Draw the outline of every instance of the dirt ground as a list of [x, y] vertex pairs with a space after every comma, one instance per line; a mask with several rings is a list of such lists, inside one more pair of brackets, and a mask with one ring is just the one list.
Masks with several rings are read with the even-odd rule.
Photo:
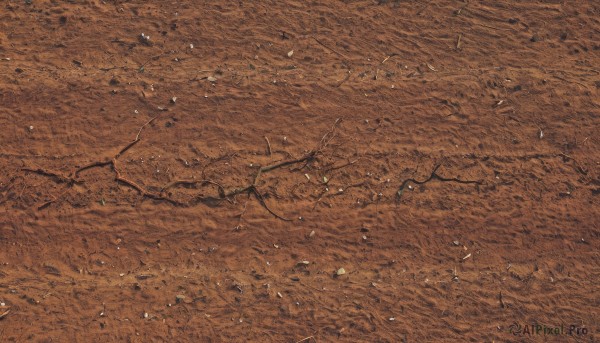
[[[4, 0], [0, 8], [0, 342], [412, 342], [599, 341], [600, 332], [600, 4], [594, 1], [414, 1], [374, 0], [196, 1]], [[557, 335], [527, 334], [526, 326], [577, 327], [579, 331]]]

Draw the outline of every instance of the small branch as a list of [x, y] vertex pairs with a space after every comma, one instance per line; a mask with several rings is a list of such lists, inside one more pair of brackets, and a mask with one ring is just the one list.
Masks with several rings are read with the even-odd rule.
[[354, 164], [360, 160], [358, 159], [352, 161], [339, 166], [333, 166], [331, 167], [326, 169], [326, 172], [330, 172], [331, 171], [340, 169]]
[[320, 40], [313, 36], [309, 36], [312, 38], [320, 45], [327, 49], [328, 50], [347, 60], [347, 57], [333, 49], [321, 42]]
[[118, 158], [128, 150], [140, 141], [140, 137], [141, 133], [145, 127], [149, 125], [159, 117], [161, 115], [158, 115], [152, 118], [140, 127], [136, 136], [135, 139], [123, 148], [116, 154], [114, 158], [116, 159]]
[[180, 185], [194, 186], [198, 184], [200, 184], [200, 186], [211, 184], [217, 187], [219, 191], [219, 195], [224, 198], [225, 194], [224, 187], [218, 183], [210, 180], [177, 180], [171, 182], [163, 187], [160, 191], [161, 194], [167, 190], [173, 187]]
[[482, 184], [482, 181], [465, 180], [461, 180], [457, 178], [446, 178], [441, 176], [437, 174], [437, 170], [441, 167], [441, 163], [435, 166], [431, 174], [427, 179], [423, 181], [419, 181], [412, 178], [410, 178], [404, 181], [397, 192], [397, 198], [399, 201], [403, 193], [405, 187], [411, 182], [417, 184], [424, 184], [434, 179], [437, 179], [443, 182], [455, 182], [465, 184]]
[[272, 151], [271, 146], [269, 140], [267, 136], [264, 136], [265, 141], [266, 139], [267, 147], [267, 152], [270, 157], [272, 155]]
[[311, 340], [311, 339], [315, 339], [314, 336], [310, 336], [305, 338], [304, 338], [296, 342], [296, 343], [300, 343]]
[[75, 171], [74, 176], [76, 177], [83, 171], [97, 167], [101, 167], [105, 166], [112, 165], [112, 160], [108, 160], [110, 161], [104, 161], [94, 162], [79, 168]]
[[76, 182], [76, 180], [70, 177], [64, 176], [56, 172], [50, 171], [40, 168], [34, 169], [25, 167], [20, 170], [22, 171], [39, 174], [40, 175], [50, 177], [54, 179], [56, 181], [60, 183], [66, 183], [71, 184]]
[[258, 191], [255, 187], [254, 188], [253, 186], [252, 191], [255, 196], [259, 201], [264, 208], [270, 213], [277, 218], [284, 221], [292, 221], [292, 219], [289, 219], [281, 216], [276, 213], [269, 208], [265, 201], [263, 197]]

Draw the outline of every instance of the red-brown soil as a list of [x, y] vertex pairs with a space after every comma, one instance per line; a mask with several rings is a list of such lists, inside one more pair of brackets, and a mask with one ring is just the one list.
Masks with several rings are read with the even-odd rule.
[[[0, 298], [0, 342], [236, 342], [253, 341], [302, 342], [597, 341], [600, 336], [600, 165], [600, 4], [595, 1], [220, 1], [112, 1], [4, 0], [0, 5]], [[584, 336], [514, 336], [508, 329], [513, 324], [576, 325], [589, 331]], [[259, 168], [287, 161], [254, 180]]]

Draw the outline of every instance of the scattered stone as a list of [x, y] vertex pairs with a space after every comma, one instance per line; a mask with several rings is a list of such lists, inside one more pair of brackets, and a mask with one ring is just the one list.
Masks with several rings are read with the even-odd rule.
[[288, 58], [291, 58], [293, 56], [294, 52], [294, 50], [292, 50], [287, 53]]
[[344, 268], [339, 268], [336, 272], [336, 276], [340, 276], [346, 274], [346, 272]]
[[139, 41], [144, 44], [147, 45], [151, 45], [150, 40], [150, 36], [143, 33], [142, 32], [139, 38]]
[[316, 231], [312, 230], [309, 235], [310, 238], [314, 237], [316, 233], [314, 232]]
[[217, 81], [217, 80], [216, 78], [212, 76], [208, 76], [207, 79], [209, 82], [213, 82], [213, 83]]

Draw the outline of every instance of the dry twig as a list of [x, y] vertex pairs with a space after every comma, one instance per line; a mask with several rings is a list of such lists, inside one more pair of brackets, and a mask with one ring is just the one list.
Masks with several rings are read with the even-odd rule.
[[441, 167], [442, 163], [438, 163], [434, 168], [432, 172], [428, 178], [423, 181], [419, 181], [412, 178], [406, 179], [401, 185], [397, 193], [397, 198], [399, 201], [403, 193], [405, 187], [411, 182], [417, 184], [424, 184], [434, 179], [439, 180], [443, 182], [455, 182], [465, 184], [477, 184], [479, 185], [483, 183], [481, 180], [461, 180], [457, 178], [446, 178], [441, 176], [437, 174], [437, 170]]

